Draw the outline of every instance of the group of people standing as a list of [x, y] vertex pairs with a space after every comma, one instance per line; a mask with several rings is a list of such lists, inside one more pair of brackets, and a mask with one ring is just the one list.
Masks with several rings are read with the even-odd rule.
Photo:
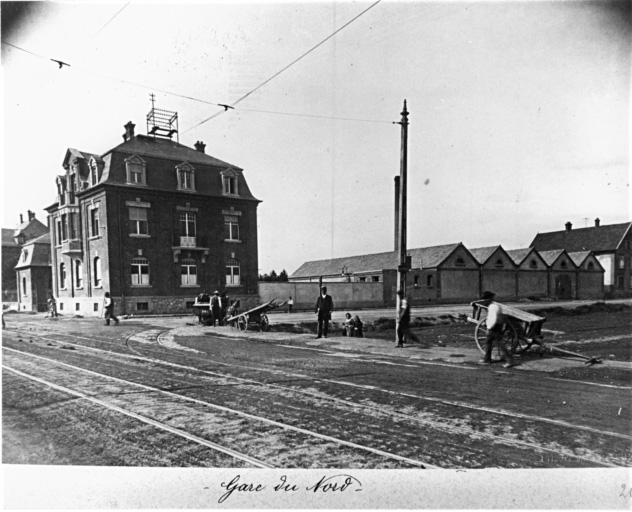
[[[212, 296], [208, 295], [207, 291], [203, 291], [196, 299], [196, 304], [209, 304], [209, 314], [206, 318], [210, 317], [211, 327], [216, 325], [220, 326], [224, 325], [224, 320], [230, 304], [229, 298], [224, 291], [220, 296], [219, 291], [215, 290]], [[202, 313], [199, 317], [200, 324], [204, 321]]]

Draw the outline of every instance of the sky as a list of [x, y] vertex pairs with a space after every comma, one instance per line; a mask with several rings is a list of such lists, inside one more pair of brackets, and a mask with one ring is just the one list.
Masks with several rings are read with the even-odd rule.
[[[61, 165], [68, 147], [101, 155], [122, 142], [123, 125], [131, 120], [142, 135], [153, 92], [157, 108], [179, 112], [179, 142], [191, 147], [200, 139], [206, 144], [206, 153], [242, 168], [253, 195], [262, 201], [258, 208], [259, 273], [293, 271], [307, 261], [394, 250], [394, 178], [400, 171], [401, 111], [405, 99], [409, 113], [408, 152], [408, 248], [463, 242], [468, 248], [501, 245], [506, 249], [527, 247], [538, 232], [560, 231], [569, 220], [575, 228], [630, 221], [630, 91], [632, 35], [630, 2], [588, 1], [403, 2], [383, 0], [379, 2], [306, 2], [182, 3], [2, 3], [3, 134], [2, 227], [11, 228], [31, 209], [45, 223], [45, 208], [55, 201], [55, 176], [65, 173]], [[70, 64], [61, 69], [51, 58]], [[219, 103], [236, 106], [226, 113]]]

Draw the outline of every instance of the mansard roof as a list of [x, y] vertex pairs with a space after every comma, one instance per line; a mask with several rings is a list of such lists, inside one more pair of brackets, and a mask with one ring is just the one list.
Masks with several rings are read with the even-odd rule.
[[199, 151], [169, 139], [141, 135], [137, 135], [117, 146], [104, 154], [107, 154], [112, 152], [174, 160], [181, 162], [188, 162], [192, 164], [199, 164], [225, 168], [242, 169], [237, 166], [223, 161]]

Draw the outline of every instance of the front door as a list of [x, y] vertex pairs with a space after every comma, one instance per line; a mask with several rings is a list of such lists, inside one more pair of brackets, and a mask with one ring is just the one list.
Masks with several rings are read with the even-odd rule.
[[555, 284], [555, 299], [571, 299], [572, 292], [571, 287], [571, 277], [567, 274], [563, 274], [556, 277]]

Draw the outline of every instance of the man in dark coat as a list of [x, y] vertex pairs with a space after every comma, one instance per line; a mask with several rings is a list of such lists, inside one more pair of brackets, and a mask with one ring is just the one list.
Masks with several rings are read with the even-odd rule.
[[212, 318], [212, 325], [214, 328], [216, 320], [220, 326], [221, 324], [220, 314], [221, 310], [221, 305], [218, 291], [215, 291], [213, 295], [210, 299], [211, 312]]
[[318, 298], [316, 304], [316, 313], [318, 316], [318, 331], [317, 338], [323, 337], [327, 338], [329, 321], [334, 308], [332, 297], [327, 294], [327, 288], [323, 286], [321, 289], [321, 293]]

